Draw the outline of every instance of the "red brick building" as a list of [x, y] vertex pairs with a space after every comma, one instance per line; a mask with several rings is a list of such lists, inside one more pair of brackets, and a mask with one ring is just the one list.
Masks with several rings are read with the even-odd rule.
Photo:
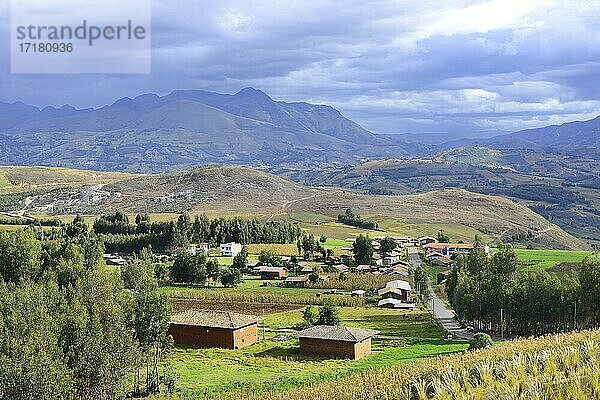
[[254, 344], [257, 340], [257, 327], [258, 317], [226, 311], [198, 310], [188, 310], [172, 316], [168, 332], [168, 334], [172, 335], [176, 344], [181, 344], [200, 347], [217, 347], [231, 349], [237, 349]]
[[301, 331], [298, 335], [300, 343], [300, 353], [303, 355], [314, 355], [335, 358], [340, 358], [359, 359], [367, 356], [371, 354], [371, 337], [379, 333], [378, 331], [363, 329], [338, 326], [328, 326], [318, 325]]

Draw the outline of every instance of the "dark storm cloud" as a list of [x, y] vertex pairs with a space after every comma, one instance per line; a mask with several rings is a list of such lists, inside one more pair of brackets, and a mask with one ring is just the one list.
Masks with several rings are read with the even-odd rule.
[[[447, 131], [461, 133], [482, 130], [512, 130], [593, 117], [600, 113], [600, 35], [600, 5], [593, 1], [411, 1], [285, 1], [178, 1], [154, 0], [152, 31], [153, 53], [152, 74], [145, 75], [8, 75], [8, 56], [0, 60], [0, 101], [22, 101], [39, 105], [68, 103], [83, 107], [112, 103], [116, 98], [150, 92], [164, 94], [176, 89], [200, 89], [233, 93], [246, 85], [262, 89], [277, 99], [331, 104], [373, 131], [385, 133]], [[0, 0], [0, 52], [8, 54], [8, 0]]]

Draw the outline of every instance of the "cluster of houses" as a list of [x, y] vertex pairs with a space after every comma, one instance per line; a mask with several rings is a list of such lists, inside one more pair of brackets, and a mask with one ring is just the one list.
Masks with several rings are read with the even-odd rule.
[[410, 301], [411, 286], [409, 282], [402, 280], [395, 280], [387, 283], [385, 287], [378, 290], [378, 293], [381, 298], [378, 303], [378, 307], [398, 309], [414, 309], [415, 303]]
[[[188, 310], [172, 316], [168, 332], [177, 344], [201, 347], [213, 347], [231, 349], [239, 349], [256, 343], [258, 339], [258, 317], [229, 311], [195, 310]], [[316, 325], [298, 333], [300, 354], [305, 355], [336, 358], [359, 359], [371, 354], [371, 338], [380, 332], [374, 330], [335, 326]]]
[[[423, 245], [424, 253], [424, 258], [429, 265], [436, 265], [449, 268], [453, 267], [454, 263], [452, 256], [458, 254], [467, 254], [474, 248], [474, 244], [470, 243], [438, 243], [437, 241]], [[489, 245], [484, 247], [485, 254], [489, 254], [490, 252]]]

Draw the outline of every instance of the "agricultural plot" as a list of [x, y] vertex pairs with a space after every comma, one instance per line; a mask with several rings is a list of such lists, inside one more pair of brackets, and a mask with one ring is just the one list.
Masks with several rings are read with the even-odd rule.
[[[443, 332], [433, 320], [427, 311], [420, 309], [412, 311], [402, 311], [369, 307], [340, 307], [339, 312], [341, 320], [341, 324], [345, 326], [379, 330], [382, 334], [387, 335], [400, 336], [404, 338], [439, 339], [444, 337]], [[302, 309], [291, 311], [273, 314], [265, 316], [265, 324], [271, 330], [294, 327], [300, 324], [302, 320]]]
[[[199, 394], [205, 394], [210, 398], [219, 398], [224, 395], [256, 394], [266, 391], [280, 391], [333, 379], [367, 370], [410, 362], [420, 359], [464, 350], [468, 344], [463, 342], [442, 340], [443, 333], [425, 311], [406, 312], [363, 307], [359, 308], [340, 308], [340, 315], [343, 325], [377, 329], [388, 335], [401, 335], [403, 339], [373, 339], [373, 355], [357, 361], [300, 356], [297, 339], [293, 338], [280, 342], [269, 340], [272, 332], [267, 332], [267, 340], [262, 340], [255, 345], [239, 350], [199, 349], [179, 346], [167, 360], [179, 375], [178, 387], [193, 398]], [[292, 328], [301, 321], [301, 311], [292, 311], [267, 315], [265, 321], [269, 330], [276, 328]]]
[[307, 399], [320, 400], [431, 399], [503, 399], [507, 398], [530, 399], [561, 399], [584, 400], [598, 398], [598, 373], [600, 338], [600, 331], [596, 330], [538, 338], [508, 341], [480, 351], [456, 354], [440, 358], [417, 361], [407, 368], [401, 364], [367, 371], [358, 378], [348, 376], [319, 384], [282, 391], [256, 394], [251, 396], [232, 393], [222, 398], [232, 400], [302, 400]]
[[519, 260], [524, 268], [528, 270], [545, 269], [556, 266], [557, 264], [566, 263], [579, 263], [586, 257], [591, 255], [591, 252], [583, 251], [553, 250], [541, 250], [519, 249], [515, 249]]

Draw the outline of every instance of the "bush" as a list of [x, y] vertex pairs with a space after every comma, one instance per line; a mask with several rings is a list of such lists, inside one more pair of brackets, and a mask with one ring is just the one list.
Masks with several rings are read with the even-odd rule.
[[468, 349], [469, 351], [481, 349], [491, 346], [493, 342], [491, 338], [488, 334], [484, 333], [476, 333], [471, 341]]

